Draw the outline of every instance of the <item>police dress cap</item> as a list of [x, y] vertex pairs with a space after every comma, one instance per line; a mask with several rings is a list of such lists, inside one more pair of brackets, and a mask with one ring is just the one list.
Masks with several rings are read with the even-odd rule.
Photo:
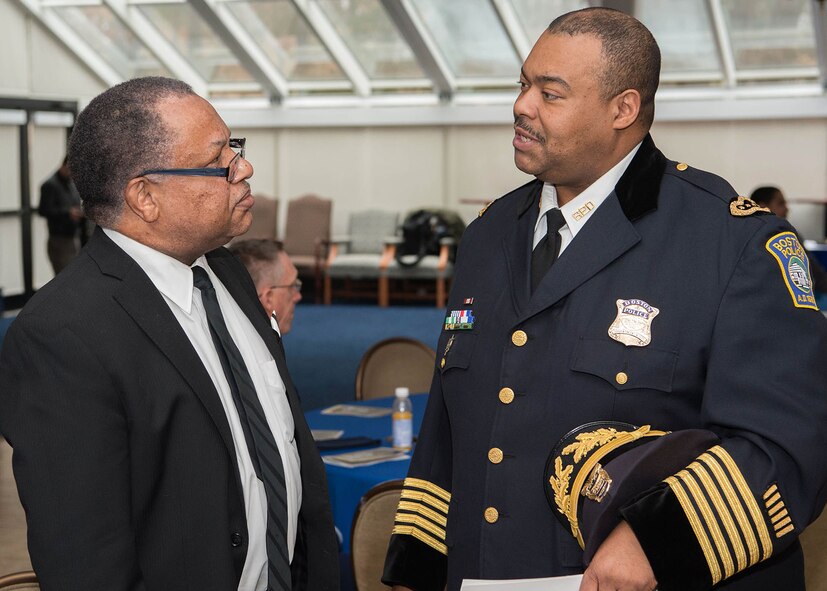
[[653, 429], [649, 424], [638, 427], [628, 423], [612, 421], [598, 421], [581, 425], [571, 431], [557, 442], [547, 460], [544, 478], [545, 493], [554, 514], [566, 530], [571, 532], [584, 551], [584, 563], [588, 564], [603, 541], [621, 521], [620, 509], [640, 494], [683, 469], [705, 451], [720, 442], [715, 434], [706, 430], [692, 429], [670, 432]]

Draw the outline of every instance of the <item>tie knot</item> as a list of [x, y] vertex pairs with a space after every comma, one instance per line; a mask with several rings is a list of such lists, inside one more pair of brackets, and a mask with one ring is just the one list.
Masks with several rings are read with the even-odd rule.
[[212, 283], [205, 269], [200, 266], [192, 266], [193, 278], [193, 283], [199, 290], [212, 289], [213, 287]]
[[566, 223], [564, 216], [559, 208], [552, 208], [545, 213], [548, 230], [548, 236], [558, 232]]

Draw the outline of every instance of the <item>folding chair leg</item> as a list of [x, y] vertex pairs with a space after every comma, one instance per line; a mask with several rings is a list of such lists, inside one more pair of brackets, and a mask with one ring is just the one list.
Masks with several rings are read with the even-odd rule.
[[388, 307], [389, 303], [389, 279], [385, 276], [381, 276], [378, 281], [378, 305], [381, 307]]
[[441, 277], [437, 279], [436, 286], [436, 307], [441, 309], [445, 307], [446, 301], [446, 291], [445, 278]]
[[330, 305], [332, 300], [332, 292], [331, 279], [329, 276], [325, 276], [324, 281], [324, 305]]

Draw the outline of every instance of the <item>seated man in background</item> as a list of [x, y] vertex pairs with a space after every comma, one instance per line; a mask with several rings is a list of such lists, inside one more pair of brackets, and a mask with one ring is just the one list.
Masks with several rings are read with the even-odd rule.
[[301, 290], [302, 283], [298, 278], [298, 271], [278, 241], [266, 239], [251, 239], [233, 242], [228, 248], [244, 264], [251, 276], [255, 285], [259, 300], [267, 313], [275, 318], [281, 335], [287, 334], [291, 330], [296, 304], [302, 299]]
[[[772, 186], [761, 186], [753, 191], [750, 198], [761, 206], [769, 209], [772, 213], [781, 218], [786, 219], [789, 211], [785, 197], [783, 193], [778, 187]], [[814, 290], [818, 292], [827, 293], [827, 271], [812, 254], [805, 249], [809, 261]], [[803, 243], [803, 239], [799, 234], [799, 240]]]

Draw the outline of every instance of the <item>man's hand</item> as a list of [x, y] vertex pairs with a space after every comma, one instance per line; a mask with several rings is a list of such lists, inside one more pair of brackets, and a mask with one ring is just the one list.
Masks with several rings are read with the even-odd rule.
[[612, 532], [600, 546], [589, 566], [584, 573], [579, 591], [653, 591], [658, 585], [647, 558], [630, 526], [624, 520]]

